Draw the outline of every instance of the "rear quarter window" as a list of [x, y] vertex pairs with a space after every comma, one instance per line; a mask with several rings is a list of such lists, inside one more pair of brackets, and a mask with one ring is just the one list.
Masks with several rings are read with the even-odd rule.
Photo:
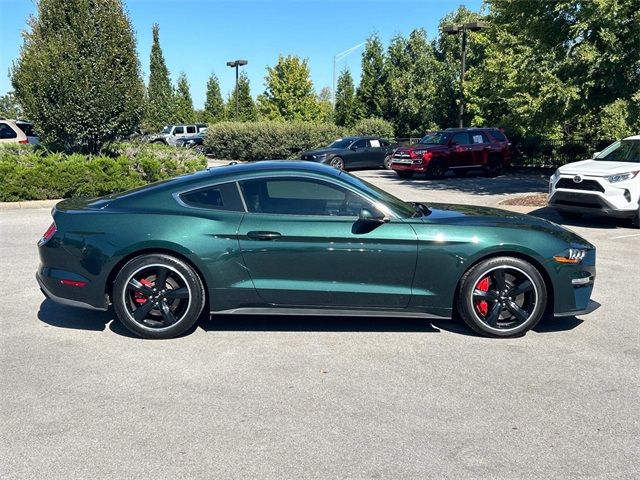
[[38, 135], [34, 132], [33, 125], [29, 123], [16, 122], [17, 127], [20, 128], [25, 135], [31, 137], [37, 136]]
[[492, 130], [490, 133], [491, 137], [496, 141], [501, 142], [506, 142], [507, 140], [506, 136], [501, 132], [498, 130]]
[[179, 196], [181, 201], [188, 206], [198, 208], [217, 210], [233, 211], [244, 212], [244, 207], [236, 183], [228, 183], [198, 189], [182, 193]]

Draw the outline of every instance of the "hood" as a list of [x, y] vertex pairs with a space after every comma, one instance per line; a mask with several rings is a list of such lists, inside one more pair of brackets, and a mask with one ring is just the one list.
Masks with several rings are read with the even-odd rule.
[[424, 144], [415, 144], [410, 146], [398, 147], [395, 152], [408, 152], [418, 150], [424, 150], [429, 151], [440, 150], [447, 146], [443, 145], [435, 144], [430, 145]]
[[440, 204], [425, 204], [432, 213], [420, 218], [424, 223], [438, 224], [442, 223], [450, 225], [463, 226], [496, 227], [511, 228], [520, 230], [533, 229], [540, 230], [561, 238], [569, 243], [580, 244], [594, 248], [591, 244], [575, 233], [559, 225], [547, 220], [530, 215], [495, 208], [470, 205]]
[[559, 167], [560, 174], [577, 174], [599, 176], [603, 176], [640, 170], [640, 163], [630, 162], [609, 161], [595, 160], [591, 159], [572, 163]]

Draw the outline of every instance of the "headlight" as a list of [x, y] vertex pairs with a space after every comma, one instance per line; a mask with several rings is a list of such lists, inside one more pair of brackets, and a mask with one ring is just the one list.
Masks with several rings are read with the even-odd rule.
[[608, 176], [605, 177], [606, 180], [611, 183], [615, 183], [632, 179], [640, 172], [638, 171], [633, 171], [635, 172], [630, 172], [619, 174], [612, 175]]
[[553, 256], [554, 260], [560, 263], [565, 263], [576, 264], [581, 263], [586, 255], [587, 251], [586, 249], [568, 248], [566, 251], [559, 255]]

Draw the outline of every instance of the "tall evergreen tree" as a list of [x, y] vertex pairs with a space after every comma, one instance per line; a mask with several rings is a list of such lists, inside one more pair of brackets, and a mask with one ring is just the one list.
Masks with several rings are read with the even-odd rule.
[[349, 70], [345, 68], [340, 74], [337, 83], [335, 95], [335, 123], [340, 126], [350, 127], [354, 125], [356, 117], [355, 104], [355, 91], [353, 79]]
[[[238, 81], [237, 88], [234, 88], [229, 96], [226, 107], [226, 117], [231, 120], [246, 121], [255, 121], [257, 118], [257, 111], [255, 103], [251, 96], [249, 80], [245, 72], [241, 72]], [[236, 95], [238, 99], [238, 114], [236, 117]]]
[[328, 87], [323, 87], [320, 92], [317, 96], [317, 106], [318, 112], [314, 120], [321, 123], [331, 123], [333, 120], [333, 109], [331, 95], [331, 89]]
[[159, 25], [155, 23], [152, 27], [153, 41], [150, 57], [150, 73], [146, 96], [144, 129], [151, 131], [155, 131], [160, 129], [168, 123], [174, 121], [174, 107], [173, 88], [171, 82], [170, 75], [160, 46], [159, 37]]
[[174, 120], [178, 123], [190, 123], [195, 122], [195, 115], [192, 98], [190, 93], [189, 84], [185, 73], [182, 71], [178, 79], [176, 91], [174, 97]]
[[280, 55], [277, 63], [274, 67], [267, 67], [267, 73], [265, 77], [266, 90], [258, 99], [260, 112], [263, 117], [270, 119], [297, 120], [309, 121], [315, 119], [319, 112], [317, 101], [310, 75], [307, 60], [294, 55], [284, 57]]
[[67, 149], [97, 153], [103, 144], [128, 135], [138, 126], [142, 115], [144, 89], [140, 73], [133, 28], [120, 0], [40, 0], [37, 4], [37, 16], [29, 20], [30, 31], [24, 32], [24, 41], [19, 58], [12, 72], [12, 81], [16, 96], [25, 113], [33, 122], [43, 141]]
[[376, 33], [368, 38], [362, 56], [362, 76], [356, 93], [357, 105], [357, 114], [359, 118], [372, 117], [383, 117], [385, 108], [385, 99], [384, 92], [386, 79], [384, 75], [384, 55], [382, 43]]
[[205, 105], [203, 114], [205, 122], [210, 123], [218, 122], [224, 119], [224, 102], [221, 93], [219, 81], [216, 75], [212, 73], [209, 78], [207, 83], [207, 87]]

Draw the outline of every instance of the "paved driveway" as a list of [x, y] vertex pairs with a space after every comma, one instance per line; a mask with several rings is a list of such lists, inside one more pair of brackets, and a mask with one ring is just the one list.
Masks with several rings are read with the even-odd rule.
[[[50, 223], [49, 209], [0, 210], [0, 313], [0, 476], [4, 479], [93, 479], [258, 478], [262, 479], [347, 478], [369, 479], [478, 478], [638, 478], [640, 427], [639, 267], [640, 235], [623, 224], [604, 220], [571, 226], [599, 247], [598, 276], [593, 297], [604, 306], [588, 317], [545, 321], [523, 339], [484, 340], [455, 322], [430, 323], [414, 319], [219, 317], [204, 323], [188, 335], [172, 341], [149, 341], [131, 338], [110, 312], [98, 313], [58, 306], [43, 298], [33, 277], [38, 263], [35, 243]], [[365, 178], [409, 198], [494, 204], [498, 197], [512, 192], [513, 178], [488, 180], [502, 186], [502, 195], [487, 192], [484, 178], [436, 182], [395, 180], [386, 172], [360, 172]], [[522, 179], [530, 192], [544, 183]]]

